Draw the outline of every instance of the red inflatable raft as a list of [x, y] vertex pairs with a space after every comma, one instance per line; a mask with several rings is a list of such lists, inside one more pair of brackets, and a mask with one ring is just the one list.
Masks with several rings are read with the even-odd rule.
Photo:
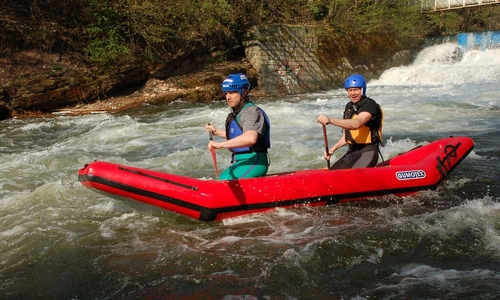
[[96, 161], [84, 166], [79, 172], [79, 180], [84, 186], [115, 197], [135, 200], [203, 221], [219, 220], [246, 214], [265, 211], [278, 207], [289, 207], [297, 205], [326, 205], [370, 198], [390, 194], [402, 196], [429, 189], [435, 189], [446, 177], [472, 150], [474, 146], [473, 139], [466, 137], [449, 137], [418, 147], [370, 168], [338, 170], [307, 170], [276, 174], [272, 174], [258, 178], [223, 181], [204, 180], [133, 167], [106, 162]]

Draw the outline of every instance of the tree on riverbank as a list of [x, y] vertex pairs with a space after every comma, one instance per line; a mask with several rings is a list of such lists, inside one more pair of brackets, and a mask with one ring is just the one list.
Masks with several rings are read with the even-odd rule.
[[399, 41], [414, 36], [424, 36], [438, 33], [451, 34], [467, 30], [496, 29], [500, 22], [500, 10], [498, 6], [486, 8], [473, 8], [448, 12], [444, 15], [420, 13], [420, 1], [380, 0], [286, 0], [264, 1], [242, 0], [180, 0], [176, 1], [156, 0], [70, 0], [13, 0], [0, 3], [1, 55], [27, 49], [53, 53], [75, 52], [83, 62], [104, 66], [139, 55], [147, 58], [153, 63], [163, 57], [174, 57], [202, 50], [213, 53], [207, 63], [224, 60], [234, 54], [232, 49], [240, 44], [247, 30], [254, 25], [273, 24], [323, 24], [337, 31], [353, 34], [369, 34], [375, 32], [383, 32], [398, 36]]
[[[337, 70], [338, 62], [329, 58], [330, 53], [362, 57], [351, 49], [362, 48], [368, 58], [353, 67], [368, 65], [372, 68], [374, 56], [379, 55], [381, 48], [385, 56], [402, 49], [417, 48], [416, 39], [433, 35], [451, 34], [468, 29], [497, 29], [500, 25], [500, 5], [486, 9], [474, 8], [442, 14], [422, 14], [419, 9], [419, 0], [282, 0], [269, 1], [239, 0], [108, 0], [12, 0], [0, 2], [0, 120], [28, 111], [50, 112], [64, 106], [93, 102], [126, 92], [132, 93], [151, 79], [168, 80], [168, 90], [178, 92], [160, 96], [163, 102], [173, 101], [180, 98], [194, 102], [218, 98], [219, 79], [229, 72], [249, 70], [243, 43], [253, 28], [274, 24], [288, 25], [319, 29], [320, 44], [333, 46], [320, 49], [327, 57], [320, 57], [331, 65], [331, 70]], [[398, 49], [388, 47], [387, 37], [397, 42]], [[210, 71], [200, 76], [182, 77], [200, 71]], [[192, 91], [179, 92], [191, 86]], [[378, 45], [378, 53], [373, 48], [374, 43]], [[209, 85], [208, 89], [199, 88]]]

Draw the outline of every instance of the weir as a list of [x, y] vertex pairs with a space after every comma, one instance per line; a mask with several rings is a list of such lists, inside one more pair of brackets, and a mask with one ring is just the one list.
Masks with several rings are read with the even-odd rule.
[[472, 33], [463, 33], [457, 34], [457, 41], [460, 46], [467, 50], [470, 49], [478, 49], [485, 50], [489, 49], [500, 48], [500, 31], [486, 31], [488, 32]]
[[443, 11], [455, 9], [461, 9], [469, 7], [478, 6], [497, 4], [500, 4], [500, 0], [422, 0], [421, 5], [421, 12], [430, 12]]
[[435, 37], [427, 40], [425, 44], [429, 45], [447, 43], [456, 43], [464, 49], [465, 51], [470, 50], [479, 50], [496, 49], [500, 48], [500, 31], [486, 31], [484, 32], [478, 32], [462, 33], [440, 37]]

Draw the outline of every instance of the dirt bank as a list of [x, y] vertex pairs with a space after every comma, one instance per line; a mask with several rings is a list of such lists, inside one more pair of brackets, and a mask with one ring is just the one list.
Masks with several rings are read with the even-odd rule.
[[[210, 66], [210, 70], [203, 70], [178, 76], [174, 78], [163, 79], [150, 79], [143, 85], [139, 87], [131, 87], [131, 90], [120, 95], [97, 100], [93, 102], [87, 102], [83, 101], [60, 108], [52, 112], [31, 111], [17, 113], [13, 118], [40, 117], [51, 117], [63, 115], [75, 116], [88, 114], [101, 113], [109, 113], [111, 114], [147, 105], [164, 105], [174, 100], [180, 99], [190, 102], [208, 102], [213, 101], [222, 97], [222, 93], [220, 89], [220, 84], [227, 74], [239, 72], [249, 73], [255, 76], [255, 72], [247, 61], [243, 59], [233, 62], [226, 62]], [[204, 99], [191, 99], [190, 96], [207, 88], [215, 89], [215, 96], [207, 97]], [[258, 87], [252, 90], [252, 95], [257, 96], [267, 96], [260, 93]], [[203, 93], [197, 97], [203, 97]]]

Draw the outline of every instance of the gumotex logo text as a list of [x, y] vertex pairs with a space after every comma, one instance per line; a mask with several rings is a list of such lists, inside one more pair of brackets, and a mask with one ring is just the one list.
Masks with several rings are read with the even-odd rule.
[[404, 171], [396, 172], [396, 176], [398, 179], [399, 180], [407, 180], [424, 178], [426, 177], [426, 173], [422, 170], [412, 170], [410, 171]]

